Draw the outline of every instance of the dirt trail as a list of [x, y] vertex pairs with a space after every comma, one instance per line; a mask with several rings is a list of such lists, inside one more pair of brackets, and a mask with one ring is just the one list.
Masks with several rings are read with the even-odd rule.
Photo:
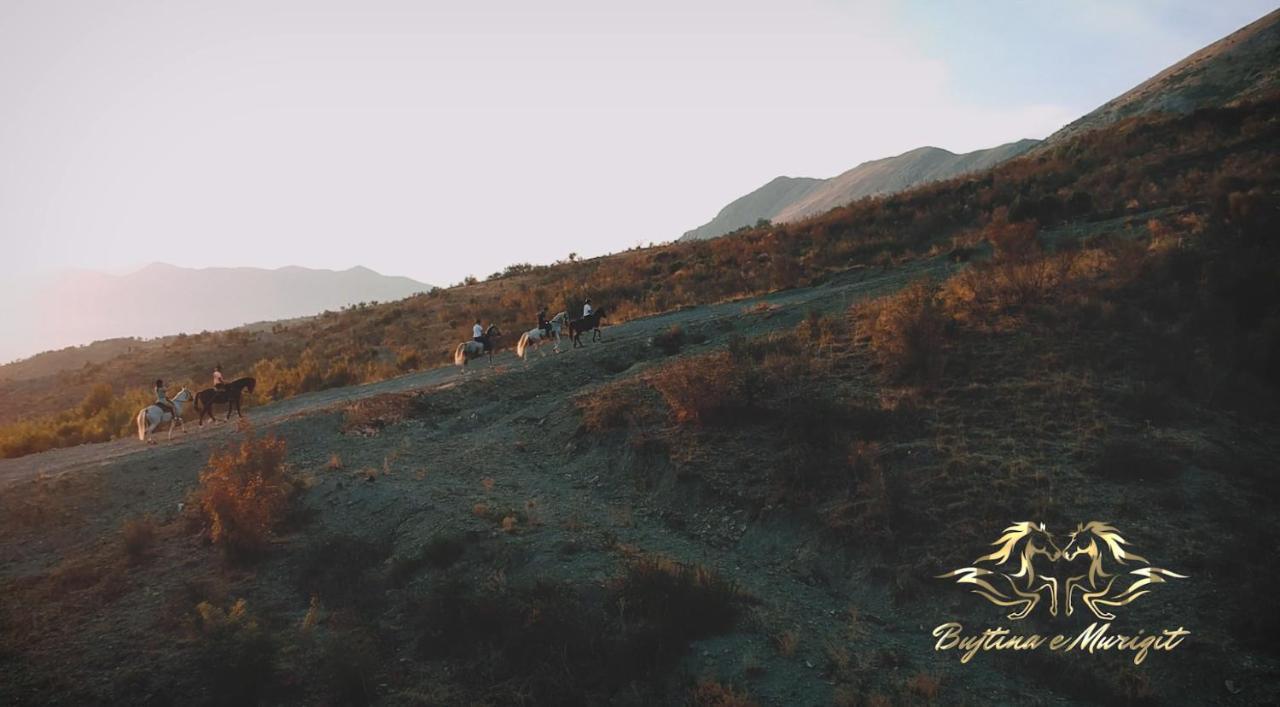
[[[676, 324], [686, 328], [706, 325], [756, 309], [755, 324], [762, 331], [795, 323], [809, 308], [828, 310], [850, 305], [854, 301], [891, 291], [918, 277], [939, 276], [954, 266], [942, 258], [916, 261], [891, 270], [860, 268], [838, 274], [819, 285], [778, 292], [763, 296], [683, 309], [604, 327], [604, 347], [629, 342], [642, 342]], [[379, 382], [308, 393], [282, 401], [251, 407], [246, 416], [260, 427], [270, 427], [290, 419], [387, 393], [398, 393], [450, 386], [464, 380], [499, 378], [509, 375], [536, 375], [546, 359], [534, 352], [525, 368], [509, 347], [495, 356], [493, 367], [482, 361], [471, 364], [465, 377], [452, 365], [409, 374]], [[155, 454], [156, 447], [145, 446], [133, 436], [112, 441], [53, 450], [15, 459], [0, 459], [0, 488], [42, 474], [51, 477]], [[156, 431], [160, 449], [190, 447], [204, 450], [234, 434], [235, 425], [219, 422], [201, 427], [190, 423], [185, 432], [175, 429], [172, 440], [166, 440], [166, 427]], [[588, 356], [599, 343], [574, 351], [566, 338], [561, 356]], [[507, 346], [514, 347], [514, 336], [508, 336]], [[186, 417], [195, 417], [194, 409], [188, 408]]]

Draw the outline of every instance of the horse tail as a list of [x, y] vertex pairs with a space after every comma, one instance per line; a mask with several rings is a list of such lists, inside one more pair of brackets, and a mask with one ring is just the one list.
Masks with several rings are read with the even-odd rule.
[[147, 408], [142, 408], [137, 415], [136, 421], [138, 432], [138, 437], [140, 441], [145, 441], [146, 429], [147, 425], [146, 418], [146, 412]]
[[524, 358], [526, 349], [530, 343], [530, 338], [528, 332], [524, 332], [521, 336], [516, 348], [516, 353], [519, 358]]
[[465, 349], [466, 347], [466, 342], [459, 344], [455, 351], [454, 360], [454, 364], [460, 366], [465, 365], [466, 361]]
[[196, 393], [194, 396], [194, 407], [197, 412], [202, 412], [201, 407], [201, 393]]

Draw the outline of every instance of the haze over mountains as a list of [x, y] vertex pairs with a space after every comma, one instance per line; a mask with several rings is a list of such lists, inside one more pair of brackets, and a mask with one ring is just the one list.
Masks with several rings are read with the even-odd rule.
[[680, 240], [696, 240], [717, 237], [764, 219], [777, 223], [800, 220], [864, 197], [894, 193], [922, 184], [989, 168], [1024, 153], [1038, 144], [1037, 140], [1024, 139], [992, 148], [959, 154], [935, 147], [923, 147], [895, 156], [863, 163], [837, 176], [827, 179], [780, 177], [727, 205], [709, 222], [684, 234]]
[[364, 301], [390, 301], [428, 290], [431, 286], [406, 277], [385, 276], [362, 266], [340, 271], [294, 267], [267, 269], [245, 267], [192, 269], [157, 263], [123, 276], [87, 271], [68, 273], [56, 278], [31, 299], [30, 320], [9, 323], [18, 331], [7, 331], [0, 359], [10, 359], [48, 349], [119, 337], [151, 337], [232, 328], [252, 322], [296, 318]]

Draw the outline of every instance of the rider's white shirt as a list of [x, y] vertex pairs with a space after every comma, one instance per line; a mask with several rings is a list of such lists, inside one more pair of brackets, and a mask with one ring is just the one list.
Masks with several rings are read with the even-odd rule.
[[477, 338], [483, 336], [483, 329], [481, 325], [477, 324], [473, 326], [473, 336]]
[[583, 311], [583, 317], [590, 316], [592, 312], [592, 308], [590, 304], [584, 304]]

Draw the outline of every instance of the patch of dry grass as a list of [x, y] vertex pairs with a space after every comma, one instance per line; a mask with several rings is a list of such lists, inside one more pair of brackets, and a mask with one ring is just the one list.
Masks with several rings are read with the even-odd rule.
[[245, 425], [243, 442], [213, 453], [199, 477], [199, 486], [193, 494], [191, 505], [198, 509], [204, 521], [207, 537], [231, 558], [246, 559], [261, 553], [270, 541], [274, 527], [286, 517], [290, 502], [299, 485], [285, 466], [286, 446], [284, 440], [271, 436], [258, 438], [250, 426]]

